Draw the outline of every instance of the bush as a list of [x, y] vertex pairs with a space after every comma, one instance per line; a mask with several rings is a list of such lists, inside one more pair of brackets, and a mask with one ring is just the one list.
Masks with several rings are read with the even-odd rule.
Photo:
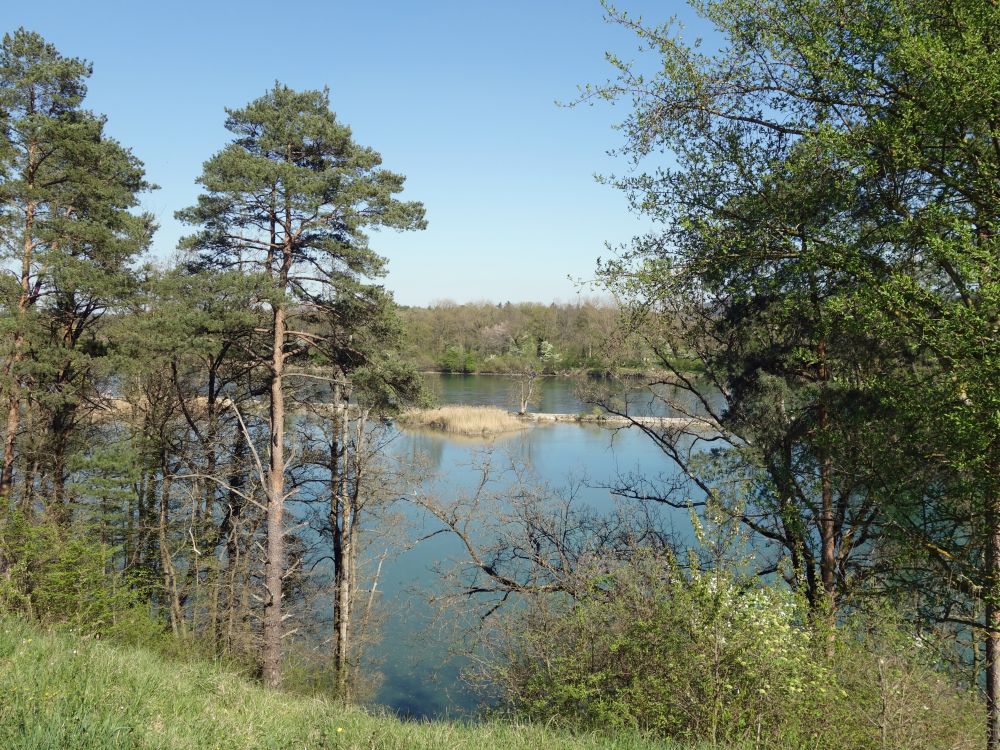
[[150, 644], [162, 635], [163, 627], [150, 616], [143, 592], [119, 572], [111, 569], [112, 551], [110, 547], [87, 537], [83, 530], [66, 529], [50, 521], [32, 521], [19, 514], [13, 514], [0, 528], [0, 611], [20, 614], [47, 626], [58, 625], [67, 626], [82, 634], [112, 637], [125, 642]]
[[898, 748], [917, 750], [959, 750], [980, 748], [986, 735], [983, 703], [975, 693], [958, 688], [952, 675], [936, 666], [937, 658], [950, 646], [937, 643], [931, 635], [918, 635], [901, 623], [890, 613], [855, 618], [839, 627], [828, 662], [835, 693], [832, 700], [818, 701], [811, 716], [822, 735], [835, 741], [836, 748], [894, 750]]
[[824, 748], [828, 750], [869, 750], [873, 748], [931, 749], [977, 747], [982, 736], [977, 701], [958, 690], [919, 655], [903, 647], [908, 637], [887, 625], [883, 631], [855, 626], [838, 628], [835, 640], [807, 625], [807, 608], [788, 590], [760, 585], [740, 586], [723, 574], [684, 574], [649, 563], [633, 563], [594, 582], [591, 594], [573, 603], [540, 603], [517, 615], [493, 678], [500, 682], [510, 709], [521, 716], [580, 729], [635, 730], [661, 737], [761, 748]]
[[473, 352], [468, 352], [459, 346], [449, 346], [446, 350], [440, 363], [441, 368], [444, 372], [453, 373], [463, 373], [467, 374], [476, 372], [478, 368], [476, 358]]

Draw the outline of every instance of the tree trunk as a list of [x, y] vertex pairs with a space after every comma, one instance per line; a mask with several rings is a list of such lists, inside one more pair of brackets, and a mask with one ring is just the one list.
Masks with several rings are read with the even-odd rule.
[[[830, 454], [829, 425], [830, 419], [827, 394], [831, 374], [828, 359], [826, 338], [821, 336], [817, 342], [816, 353], [818, 364], [817, 378], [820, 386], [819, 401], [819, 421], [818, 444], [821, 502], [819, 522], [820, 542], [820, 579], [825, 600], [823, 604], [828, 610], [828, 621], [831, 626], [829, 638], [833, 637], [833, 614], [836, 606], [837, 570], [836, 547], [836, 524], [833, 505], [833, 466]], [[822, 319], [822, 312], [816, 278], [811, 275], [810, 282], [812, 301], [818, 318]], [[803, 256], [807, 247], [804, 228], [800, 236]]]
[[270, 444], [267, 489], [265, 580], [265, 599], [263, 628], [262, 678], [267, 687], [278, 688], [281, 684], [282, 590], [285, 562], [283, 521], [285, 460], [284, 455], [284, 402], [283, 381], [285, 326], [285, 311], [281, 303], [276, 303], [273, 315], [273, 346], [270, 397]]
[[331, 495], [330, 524], [333, 541], [333, 553], [335, 568], [334, 591], [334, 657], [337, 695], [345, 703], [349, 701], [348, 660], [350, 629], [350, 594], [349, 557], [351, 550], [349, 535], [351, 519], [344, 492], [346, 467], [343, 452], [346, 441], [344, 437], [345, 425], [341, 382], [334, 384], [334, 414], [332, 426], [330, 457], [330, 475]]
[[987, 589], [985, 597], [985, 618], [984, 657], [986, 672], [987, 750], [1000, 750], [1000, 494], [995, 494], [988, 500], [987, 515], [986, 571]]
[[161, 462], [162, 470], [162, 478], [158, 530], [158, 540], [163, 581], [165, 594], [168, 598], [171, 625], [174, 636], [181, 636], [185, 634], [185, 626], [177, 584], [176, 572], [173, 564], [169, 546], [168, 532], [169, 518], [169, 504], [171, 484], [169, 468], [164, 457]]
[[67, 475], [67, 456], [69, 444], [69, 436], [73, 419], [73, 407], [68, 404], [63, 404], [57, 407], [50, 423], [52, 446], [51, 470], [52, 482], [51, 496], [48, 501], [53, 509], [52, 515], [59, 523], [68, 523], [71, 519], [71, 512], [65, 492]]
[[[820, 577], [826, 601], [825, 606], [829, 608], [831, 616], [836, 606], [837, 582], [836, 531], [833, 503], [833, 468], [828, 446], [820, 445], [820, 464], [821, 504], [819, 524], [821, 546], [820, 555]], [[827, 408], [824, 403], [821, 407], [820, 426], [822, 435], [828, 428], [828, 417]]]
[[[216, 484], [210, 478], [205, 484], [205, 491], [202, 521], [198, 526], [199, 535], [205, 542], [205, 551], [211, 561], [206, 567], [206, 589], [209, 593], [207, 601], [207, 626], [211, 635], [215, 652], [220, 653], [219, 597], [221, 586], [221, 552], [216, 555], [220, 539], [220, 527], [215, 524], [215, 502]], [[210, 366], [207, 390], [206, 428], [204, 448], [206, 455], [206, 475], [211, 478], [216, 477], [217, 467], [216, 362]]]
[[[20, 412], [20, 402], [18, 394], [19, 387], [16, 381], [16, 374], [12, 374], [11, 384], [11, 394], [8, 401], [8, 414], [6, 422], [6, 429], [3, 454], [3, 466], [0, 472], [0, 497], [9, 498], [13, 487], [13, 469], [14, 465], [16, 436], [19, 428]], [[13, 358], [13, 365], [19, 361], [18, 352], [20, 336], [15, 336], [15, 354]]]
[[[13, 470], [15, 458], [15, 445], [20, 419], [20, 384], [16, 366], [24, 359], [24, 316], [31, 302], [31, 265], [35, 247], [33, 235], [35, 220], [36, 206], [33, 201], [28, 201], [25, 210], [25, 220], [21, 262], [20, 291], [17, 314], [17, 327], [15, 331], [11, 359], [7, 369], [10, 377], [10, 391], [3, 457], [3, 465], [0, 471], [0, 497], [9, 497], [13, 487]], [[34, 187], [34, 179], [36, 143], [30, 143], [28, 149], [28, 158], [26, 186], [30, 189]]]
[[349, 703], [351, 699], [350, 692], [349, 667], [351, 605], [352, 594], [351, 576], [353, 549], [353, 516], [349, 503], [342, 502], [341, 523], [338, 562], [336, 577], [336, 660], [337, 692], [339, 699], [345, 703]]
[[226, 652], [232, 652], [234, 645], [233, 635], [237, 611], [236, 582], [240, 564], [240, 544], [239, 533], [242, 515], [246, 502], [240, 493], [245, 484], [245, 476], [243, 463], [248, 447], [243, 435], [236, 433], [232, 454], [232, 464], [228, 480], [231, 489], [228, 496], [228, 510], [220, 528], [220, 537], [225, 539], [226, 557], [225, 569], [226, 587], [226, 621], [225, 632], [220, 618], [218, 640]]

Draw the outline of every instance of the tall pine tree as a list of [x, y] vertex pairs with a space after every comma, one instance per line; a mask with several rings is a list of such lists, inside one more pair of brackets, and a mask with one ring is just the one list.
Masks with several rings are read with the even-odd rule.
[[382, 168], [379, 153], [354, 143], [349, 128], [338, 122], [329, 106], [328, 91], [296, 91], [277, 83], [267, 94], [241, 109], [228, 110], [227, 128], [236, 138], [206, 163], [200, 181], [205, 191], [195, 206], [178, 213], [180, 219], [201, 228], [181, 244], [192, 253], [195, 268], [236, 269], [265, 278], [270, 321], [253, 345], [254, 353], [269, 382], [269, 445], [265, 475], [267, 506], [262, 670], [265, 683], [275, 688], [281, 684], [282, 591], [285, 572], [284, 511], [286, 497], [286, 377], [288, 364], [323, 343], [323, 337], [309, 325], [360, 279], [379, 277], [384, 271], [384, 260], [369, 248], [366, 230], [370, 228], [421, 229], [425, 224], [422, 204], [398, 200], [405, 178]]
[[28, 402], [37, 408], [33, 445], [36, 456], [25, 473], [22, 499], [28, 505], [40, 472], [48, 472], [47, 491], [58, 516], [62, 516], [70, 437], [78, 425], [79, 406], [93, 395], [95, 368], [103, 345], [96, 326], [103, 315], [121, 307], [136, 289], [135, 262], [148, 245], [154, 229], [151, 217], [134, 211], [140, 193], [153, 187], [145, 181], [142, 164], [128, 150], [104, 134], [104, 120], [80, 108], [91, 65], [62, 55], [37, 34], [22, 29], [5, 36], [0, 51], [0, 111], [3, 143], [0, 189], [0, 230], [4, 258], [13, 261], [16, 282], [3, 288], [4, 326], [10, 330], [2, 370], [7, 409], [2, 466], [0, 470], [0, 496], [11, 496], [20, 428]]

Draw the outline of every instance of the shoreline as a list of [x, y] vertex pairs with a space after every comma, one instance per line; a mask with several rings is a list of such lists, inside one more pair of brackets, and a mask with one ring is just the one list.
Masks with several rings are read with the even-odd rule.
[[717, 430], [717, 425], [710, 421], [687, 417], [648, 416], [639, 416], [627, 417], [609, 414], [582, 414], [562, 413], [528, 412], [519, 415], [511, 412], [521, 420], [540, 424], [569, 423], [625, 426], [640, 425], [684, 428], [701, 431]]
[[[539, 373], [534, 377], [541, 378], [596, 379], [610, 379], [614, 377], [625, 379], [647, 379], [664, 380], [673, 378], [674, 374], [667, 370], [635, 371], [626, 370], [613, 373], [606, 370], [585, 369], [583, 370], [571, 370], [555, 372]], [[459, 372], [436, 369], [420, 369], [418, 374], [425, 375], [460, 377], [483, 376], [516, 378], [523, 375], [515, 371], [491, 370], [481, 370], [473, 372]], [[697, 374], [684, 372], [685, 375], [695, 376]]]

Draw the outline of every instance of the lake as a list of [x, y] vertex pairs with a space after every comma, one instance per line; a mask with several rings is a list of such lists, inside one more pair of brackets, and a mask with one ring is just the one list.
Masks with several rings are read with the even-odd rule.
[[[379, 582], [384, 617], [380, 641], [368, 650], [373, 664], [368, 667], [381, 673], [381, 682], [374, 695], [374, 702], [407, 716], [428, 717], [469, 714], [475, 707], [476, 698], [458, 677], [467, 660], [450, 652], [468, 616], [451, 611], [442, 619], [440, 608], [429, 603], [429, 597], [443, 592], [446, 585], [435, 568], [446, 567], [462, 558], [458, 539], [441, 533], [384, 562]], [[614, 502], [605, 486], [613, 484], [617, 476], [634, 472], [650, 475], [673, 471], [669, 462], [653, 443], [636, 430], [614, 430], [591, 424], [543, 424], [489, 441], [449, 437], [443, 433], [402, 431], [392, 443], [391, 452], [403, 462], [426, 466], [427, 479], [443, 497], [468, 491], [479, 476], [475, 463], [489, 448], [529, 464], [537, 480], [558, 488], [583, 481], [579, 500], [598, 509], [611, 509]], [[509, 406], [513, 380], [502, 375], [428, 376], [429, 386], [439, 403]], [[575, 394], [580, 381], [567, 378], [541, 378], [538, 411], [578, 413], [591, 410]], [[412, 526], [406, 532], [414, 540], [442, 527], [428, 512], [407, 504], [401, 511]], [[684, 512], [674, 511], [670, 519], [681, 534], [689, 533], [689, 520]], [[650, 413], [648, 395], [641, 402], [645, 413]]]

